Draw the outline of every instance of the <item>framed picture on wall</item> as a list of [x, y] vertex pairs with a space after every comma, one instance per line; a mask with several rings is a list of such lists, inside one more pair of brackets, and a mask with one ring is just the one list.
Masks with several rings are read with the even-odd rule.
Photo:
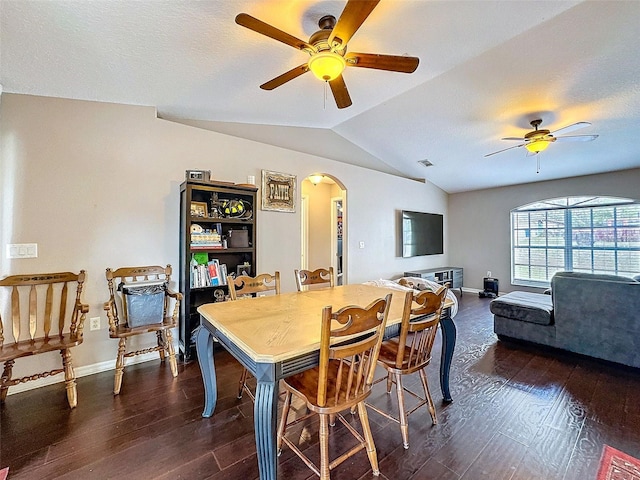
[[284, 173], [262, 170], [262, 183], [261, 187], [262, 210], [267, 210], [285, 212], [295, 212], [296, 186], [296, 176]]

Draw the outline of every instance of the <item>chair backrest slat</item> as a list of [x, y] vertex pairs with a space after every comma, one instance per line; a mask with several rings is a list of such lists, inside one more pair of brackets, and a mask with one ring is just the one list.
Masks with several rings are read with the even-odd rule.
[[302, 292], [303, 286], [316, 285], [327, 285], [332, 288], [335, 284], [335, 279], [333, 267], [328, 267], [330, 269], [320, 268], [313, 271], [309, 270], [300, 270], [296, 269], [294, 270], [296, 282], [297, 290]]
[[51, 326], [52, 299], [53, 293], [53, 285], [50, 283], [47, 287], [45, 302], [45, 306], [44, 323], [43, 325], [44, 329], [44, 333], [45, 339], [49, 337]]
[[15, 343], [19, 342], [21, 328], [20, 321], [20, 308], [19, 291], [17, 286], [14, 286], [12, 290], [11, 300], [12, 308], [12, 320], [13, 334]]
[[36, 287], [33, 283], [30, 288], [29, 299], [29, 328], [30, 340], [34, 340], [37, 327], [37, 294]]
[[[65, 323], [68, 292], [68, 284], [69, 283], [65, 282], [62, 289], [60, 303], [60, 311], [58, 329], [58, 334], [62, 335]], [[79, 284], [79, 291], [82, 287], [82, 283]], [[76, 319], [72, 319], [73, 322]]]
[[254, 277], [245, 275], [241, 275], [235, 278], [231, 276], [227, 276], [227, 283], [229, 287], [229, 293], [231, 300], [237, 300], [239, 296], [250, 295], [255, 295], [272, 291], [278, 296], [280, 293], [280, 273], [277, 271], [272, 274], [266, 273], [260, 274]]
[[[333, 400], [338, 404], [342, 400], [351, 400], [367, 394], [373, 382], [373, 377], [391, 301], [391, 293], [384, 298], [378, 299], [365, 308], [349, 306], [334, 312], [330, 306], [323, 309], [322, 318], [318, 389], [317, 398], [319, 407], [326, 405], [328, 391], [333, 390]], [[335, 369], [335, 385], [329, 386], [328, 382], [330, 369]], [[333, 329], [332, 325], [340, 325]]]

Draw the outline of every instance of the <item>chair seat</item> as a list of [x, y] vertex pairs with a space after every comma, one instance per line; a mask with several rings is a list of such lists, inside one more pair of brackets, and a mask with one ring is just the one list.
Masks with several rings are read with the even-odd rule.
[[138, 326], [130, 328], [130, 327], [120, 325], [116, 327], [115, 332], [110, 331], [110, 338], [122, 338], [150, 332], [160, 331], [173, 328], [177, 326], [177, 324], [172, 317], [167, 317], [162, 322]]
[[82, 344], [83, 339], [69, 334], [65, 334], [61, 336], [56, 335], [48, 338], [43, 337], [32, 340], [25, 340], [15, 343], [0, 345], [0, 362], [52, 351], [58, 351]]
[[[318, 405], [317, 397], [318, 393], [319, 367], [316, 367], [298, 374], [288, 377], [284, 379], [285, 386], [300, 396], [305, 398], [308, 408], [314, 412], [323, 413], [331, 413], [345, 410], [367, 398], [370, 393], [370, 389], [366, 389], [364, 393], [347, 400], [343, 388], [336, 400], [336, 386], [341, 383], [337, 381], [340, 362], [335, 360], [330, 360], [328, 366], [326, 404], [322, 407]], [[343, 368], [342, 379], [343, 384], [348, 381], [347, 375], [350, 373]], [[356, 376], [352, 375], [355, 382]]]
[[[399, 346], [399, 338], [394, 338], [385, 341], [381, 344], [381, 348], [378, 360], [384, 368], [393, 372], [410, 373], [426, 366], [431, 362], [427, 362], [418, 366], [409, 366], [411, 351], [409, 348], [405, 348], [403, 352], [403, 358], [401, 368], [396, 368], [396, 362]], [[407, 338], [411, 339], [411, 333]]]
[[[379, 356], [378, 361], [384, 364], [385, 367], [393, 368], [395, 369], [397, 354], [399, 346], [399, 342], [397, 338], [395, 338], [382, 342]], [[411, 350], [405, 348], [403, 358], [403, 366], [408, 364], [410, 351]]]

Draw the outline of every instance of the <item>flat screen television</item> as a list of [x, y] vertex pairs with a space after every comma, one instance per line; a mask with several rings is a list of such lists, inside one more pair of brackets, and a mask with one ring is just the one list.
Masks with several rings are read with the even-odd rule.
[[417, 212], [411, 211], [402, 211], [402, 256], [406, 257], [443, 254], [443, 215], [439, 214]]

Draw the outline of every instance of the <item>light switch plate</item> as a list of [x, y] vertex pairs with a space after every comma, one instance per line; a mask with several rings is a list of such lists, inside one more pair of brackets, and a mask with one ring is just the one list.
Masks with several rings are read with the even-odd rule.
[[38, 247], [37, 243], [28, 243], [24, 244], [6, 244], [6, 257], [10, 259], [25, 258], [38, 258]]

